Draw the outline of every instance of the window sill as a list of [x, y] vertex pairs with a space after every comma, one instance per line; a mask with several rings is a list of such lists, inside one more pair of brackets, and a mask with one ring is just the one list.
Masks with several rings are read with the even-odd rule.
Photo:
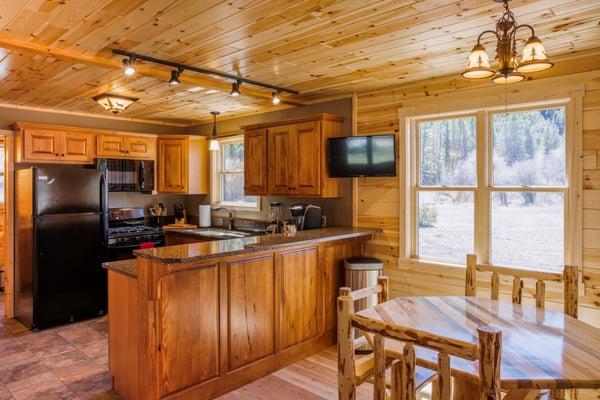
[[237, 203], [219, 202], [221, 203], [217, 203], [211, 204], [212, 209], [213, 208], [220, 207], [224, 207], [233, 210], [240, 211], [255, 212], [259, 212], [261, 211], [260, 204], [256, 206], [252, 205], [245, 205]]
[[449, 262], [451, 261], [434, 260], [428, 259], [412, 258], [399, 262], [401, 264], [412, 266], [431, 268], [440, 268], [448, 269], [446, 268], [465, 270], [466, 266], [464, 264]]

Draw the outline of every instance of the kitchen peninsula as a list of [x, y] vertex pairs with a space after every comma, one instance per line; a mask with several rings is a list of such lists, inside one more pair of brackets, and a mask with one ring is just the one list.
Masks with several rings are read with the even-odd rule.
[[371, 238], [377, 230], [339, 227], [297, 232], [294, 236], [275, 235], [203, 242], [136, 251], [137, 260], [105, 264], [109, 271], [109, 368], [115, 390], [126, 399], [202, 399], [213, 398], [335, 344], [336, 309], [335, 304], [344, 258], [361, 254], [363, 243]]

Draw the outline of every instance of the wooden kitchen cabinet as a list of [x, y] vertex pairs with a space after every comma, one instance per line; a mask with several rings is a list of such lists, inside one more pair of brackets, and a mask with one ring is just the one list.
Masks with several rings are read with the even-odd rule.
[[[273, 123], [252, 125], [243, 127], [245, 131], [245, 178], [250, 183], [245, 183], [245, 194], [250, 195], [262, 194], [319, 197], [339, 197], [343, 196], [341, 179], [329, 177], [327, 165], [327, 139], [342, 136], [342, 128], [343, 118], [329, 114], [321, 114], [313, 117]], [[263, 140], [261, 134], [262, 130], [266, 130]], [[267, 182], [265, 186], [263, 180], [266, 175]], [[265, 166], [264, 159], [268, 160]]]
[[93, 163], [95, 155], [94, 134], [88, 131], [81, 129], [47, 125], [22, 123], [18, 123], [12, 126], [15, 133], [16, 162], [35, 162], [49, 163], [57, 162], [64, 163]]
[[206, 138], [199, 136], [179, 136], [172, 135], [158, 137], [158, 155], [157, 159], [158, 177], [158, 193], [207, 194], [209, 191], [209, 161], [208, 146]]
[[319, 288], [321, 284], [319, 277], [319, 266], [316, 247], [283, 252], [281, 255], [282, 285], [283, 300], [281, 313], [282, 317], [280, 345], [283, 349], [317, 336], [319, 332]]
[[[266, 195], [268, 191], [267, 162], [267, 133], [266, 129], [257, 129], [255, 130], [247, 131], [244, 136], [244, 156], [245, 160], [244, 177], [244, 193], [247, 195]], [[246, 163], [246, 161], [252, 163], [252, 165]]]
[[154, 159], [156, 155], [156, 138], [149, 136], [137, 136], [114, 134], [97, 134], [97, 154], [99, 157], [120, 158], [129, 158]]

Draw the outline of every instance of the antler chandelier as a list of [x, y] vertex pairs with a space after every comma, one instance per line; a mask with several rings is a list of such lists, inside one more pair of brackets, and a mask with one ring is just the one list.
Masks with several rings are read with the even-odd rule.
[[[496, 30], [486, 30], [479, 35], [477, 42], [469, 56], [466, 69], [462, 72], [462, 76], [471, 79], [479, 79], [492, 77], [492, 81], [499, 84], [519, 82], [525, 79], [524, 73], [538, 72], [551, 68], [553, 64], [549, 59], [539, 38], [535, 37], [535, 32], [532, 26], [524, 24], [518, 25], [513, 14], [510, 10], [508, 4], [509, 0], [493, 0], [504, 5], [504, 12], [501, 18], [496, 22]], [[496, 70], [491, 68], [489, 57], [481, 43], [481, 38], [487, 34], [493, 34], [497, 37], [496, 56], [498, 62]], [[521, 28], [528, 28], [531, 32], [531, 36], [527, 41], [523, 51], [520, 64], [517, 60], [516, 35]]]

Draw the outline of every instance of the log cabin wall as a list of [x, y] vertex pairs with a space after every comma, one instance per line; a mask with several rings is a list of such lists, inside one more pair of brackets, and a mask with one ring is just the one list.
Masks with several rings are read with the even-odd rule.
[[[578, 248], [573, 250], [574, 259], [582, 258], [583, 278], [584, 285], [580, 292], [580, 319], [600, 327], [600, 59], [581, 60], [573, 74], [550, 77], [512, 86], [509, 93], [509, 102], [527, 98], [528, 88], [533, 87], [534, 96], [542, 96], [537, 101], [560, 95], [557, 87], [563, 86], [563, 93], [572, 93], [576, 89], [583, 98], [576, 119], [583, 122], [581, 161], [580, 177], [583, 196], [576, 208], [576, 214], [583, 215], [583, 224], [573, 222], [580, 237]], [[449, 265], [427, 265], [411, 262], [404, 245], [406, 237], [404, 232], [407, 221], [404, 201], [407, 190], [401, 177], [405, 172], [405, 156], [400, 149], [398, 156], [399, 177], [355, 179], [353, 185], [353, 221], [355, 226], [380, 228], [384, 231], [366, 244], [366, 254], [385, 260], [385, 274], [391, 278], [390, 287], [392, 296], [411, 295], [464, 295], [465, 268]], [[414, 83], [393, 89], [354, 94], [354, 111], [356, 118], [355, 135], [394, 133], [400, 142], [404, 135], [399, 123], [399, 112], [419, 102], [421, 109], [430, 107], [429, 114], [438, 112], [436, 108], [438, 103], [451, 95], [458, 99], [462, 93], [474, 109], [480, 99], [472, 95], [481, 93], [481, 99], [492, 98], [491, 91], [496, 90], [496, 97], [503, 102], [503, 98], [491, 84], [472, 83], [456, 76]], [[562, 309], [562, 294], [560, 285], [548, 289], [549, 308]], [[524, 291], [524, 301], [532, 302], [535, 291], [535, 282], [529, 282]], [[503, 295], [510, 299], [510, 284], [501, 281]], [[478, 284], [484, 291], [489, 289], [489, 277]], [[559, 68], [561, 74], [568, 70]], [[480, 296], [489, 296], [480, 292]]]

